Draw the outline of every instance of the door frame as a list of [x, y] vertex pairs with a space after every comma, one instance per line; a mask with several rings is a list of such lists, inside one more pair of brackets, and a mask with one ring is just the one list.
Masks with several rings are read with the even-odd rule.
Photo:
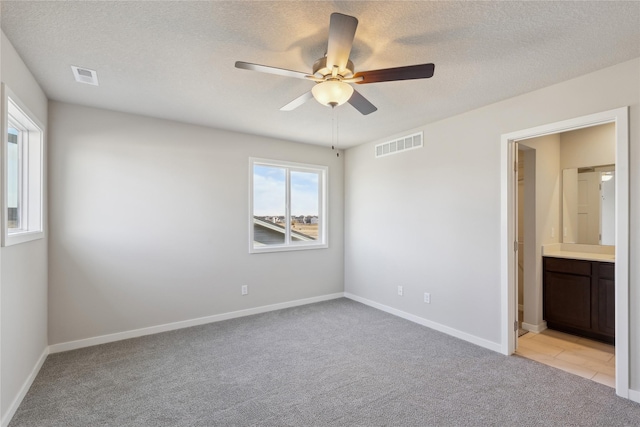
[[629, 399], [629, 393], [629, 229], [629, 106], [508, 133], [501, 136], [501, 322], [501, 350], [504, 355], [511, 355], [515, 351], [517, 339], [513, 331], [514, 323], [517, 319], [517, 304], [514, 303], [517, 290], [517, 272], [514, 268], [516, 253], [514, 249], [514, 242], [517, 238], [514, 227], [517, 211], [516, 201], [514, 197], [514, 185], [517, 185], [517, 176], [513, 166], [514, 150], [518, 141], [612, 122], [616, 124], [615, 128], [616, 140], [615, 144], [616, 184], [615, 194], [616, 222], [615, 240], [616, 250], [615, 273], [615, 319], [616, 341], [615, 361], [616, 365], [615, 379], [617, 395]]

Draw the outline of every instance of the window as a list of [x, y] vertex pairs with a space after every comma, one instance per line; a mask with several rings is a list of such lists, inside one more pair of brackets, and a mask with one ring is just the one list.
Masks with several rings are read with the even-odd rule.
[[322, 248], [327, 248], [327, 167], [251, 158], [250, 167], [250, 252], [254, 253]]
[[33, 117], [11, 92], [7, 87], [3, 87], [3, 97], [6, 115], [3, 119], [5, 140], [4, 147], [4, 189], [3, 193], [4, 201], [2, 242], [4, 247], [44, 237], [43, 227], [43, 127], [37, 123]]

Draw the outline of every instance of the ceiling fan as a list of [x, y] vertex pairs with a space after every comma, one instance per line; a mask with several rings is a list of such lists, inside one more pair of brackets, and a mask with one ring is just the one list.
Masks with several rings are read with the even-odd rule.
[[347, 102], [364, 115], [374, 112], [378, 109], [348, 83], [365, 84], [392, 81], [429, 78], [433, 76], [435, 67], [433, 63], [415, 65], [359, 72], [355, 72], [354, 64], [349, 58], [358, 22], [355, 17], [333, 12], [330, 17], [330, 24], [327, 50], [325, 56], [314, 62], [312, 74], [285, 69], [239, 61], [234, 64], [236, 68], [244, 69], [314, 81], [316, 85], [309, 91], [282, 107], [281, 110], [288, 111], [295, 109], [312, 98], [324, 105], [334, 107]]

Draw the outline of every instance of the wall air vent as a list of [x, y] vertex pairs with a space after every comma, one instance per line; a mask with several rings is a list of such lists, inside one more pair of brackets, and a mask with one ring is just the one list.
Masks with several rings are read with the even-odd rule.
[[93, 85], [98, 86], [98, 80], [96, 71], [81, 67], [71, 66], [74, 76], [75, 80], [80, 83], [90, 84]]
[[376, 145], [375, 148], [375, 157], [377, 158], [401, 152], [418, 148], [422, 148], [423, 144], [423, 132], [413, 134], [397, 139]]

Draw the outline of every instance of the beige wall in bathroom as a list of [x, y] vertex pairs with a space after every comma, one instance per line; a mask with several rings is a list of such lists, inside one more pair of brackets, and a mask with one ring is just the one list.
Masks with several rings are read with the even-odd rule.
[[615, 123], [605, 124], [576, 130], [560, 134], [560, 168], [563, 169], [595, 166], [615, 164]]
[[[560, 163], [560, 133], [521, 141], [519, 145], [526, 149], [525, 165], [532, 165], [525, 169], [525, 182], [534, 186], [534, 194], [528, 197], [534, 200], [535, 215], [527, 220], [526, 213], [531, 205], [524, 201], [524, 208], [525, 216], [522, 220], [525, 224], [524, 239], [524, 279], [523, 296], [525, 329], [538, 329], [544, 326], [542, 298], [541, 249], [543, 245], [555, 243], [559, 243], [559, 235], [561, 214], [560, 203], [560, 178], [561, 174]], [[529, 193], [525, 192], [525, 199]]]
[[[577, 231], [578, 217], [577, 210], [577, 199], [572, 203], [567, 203], [565, 197], [577, 197], [577, 183], [576, 168], [610, 165], [615, 164], [615, 123], [608, 123], [559, 134], [560, 142], [561, 194], [563, 203], [562, 208], [565, 212], [561, 211], [562, 219], [563, 241], [567, 243], [578, 243], [598, 244], [599, 224], [599, 213], [594, 213], [590, 218], [594, 219], [592, 223], [591, 231], [578, 238]], [[563, 171], [569, 176], [573, 174], [576, 183], [565, 183], [563, 179]], [[598, 182], [591, 183], [597, 187]], [[572, 205], [574, 212], [569, 211]], [[573, 173], [566, 170], [573, 169]], [[593, 191], [599, 191], [596, 187]], [[571, 189], [572, 184], [575, 188]]]

